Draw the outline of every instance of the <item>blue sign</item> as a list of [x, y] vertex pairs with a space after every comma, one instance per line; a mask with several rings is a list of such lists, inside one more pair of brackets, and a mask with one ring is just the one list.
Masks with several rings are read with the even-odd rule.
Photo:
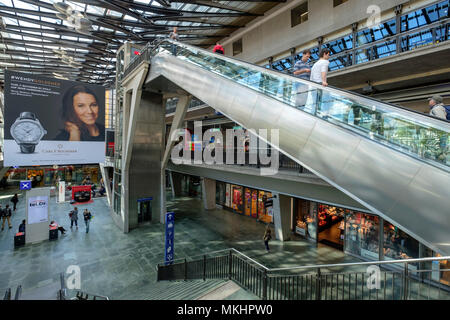
[[25, 181], [20, 181], [20, 190], [31, 190], [32, 187], [31, 180], [23, 180]]
[[166, 231], [165, 234], [165, 264], [167, 265], [173, 263], [174, 257], [174, 212], [167, 212], [165, 218]]
[[141, 198], [136, 201], [138, 202], [142, 202], [149, 201], [153, 199], [152, 197], [147, 197], [149, 198]]

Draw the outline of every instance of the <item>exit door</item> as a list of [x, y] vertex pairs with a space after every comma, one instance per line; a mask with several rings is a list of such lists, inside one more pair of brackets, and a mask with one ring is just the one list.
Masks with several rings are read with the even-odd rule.
[[138, 223], [149, 221], [151, 221], [152, 212], [151, 207], [151, 200], [146, 200], [148, 201], [139, 201], [138, 204]]

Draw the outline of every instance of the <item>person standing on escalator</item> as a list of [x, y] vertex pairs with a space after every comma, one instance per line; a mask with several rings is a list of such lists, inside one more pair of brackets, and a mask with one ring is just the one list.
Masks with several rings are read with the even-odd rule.
[[219, 42], [216, 42], [216, 44], [214, 48], [213, 47], [213, 52], [216, 53], [224, 55], [224, 49]]
[[447, 112], [444, 106], [443, 102], [443, 98], [439, 95], [435, 95], [428, 99], [429, 103], [430, 110], [429, 114], [436, 117], [443, 119], [447, 119]]
[[[325, 87], [328, 86], [327, 79], [328, 70], [329, 66], [330, 50], [326, 48], [321, 50], [320, 54], [320, 58], [313, 66], [311, 70], [310, 80], [314, 82], [318, 83]], [[313, 113], [325, 118], [327, 117], [329, 109], [328, 100], [328, 96], [323, 89], [316, 89], [318, 90], [311, 91], [312, 95], [312, 99], [309, 101], [310, 107]]]
[[[177, 27], [173, 27], [173, 31], [169, 34], [169, 38], [172, 40], [177, 41], [179, 41], [179, 36], [177, 32]], [[172, 53], [175, 57], [177, 54], [177, 46], [174, 44], [172, 44]]]

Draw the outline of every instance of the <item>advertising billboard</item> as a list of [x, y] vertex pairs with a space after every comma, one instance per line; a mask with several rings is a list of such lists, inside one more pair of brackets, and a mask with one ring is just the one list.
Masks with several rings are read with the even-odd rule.
[[44, 222], [48, 221], [48, 196], [34, 196], [36, 197], [32, 197], [28, 198], [28, 219], [27, 223], [32, 224]]
[[22, 73], [5, 70], [4, 105], [4, 166], [11, 166], [103, 163], [105, 156], [105, 88], [101, 86]]

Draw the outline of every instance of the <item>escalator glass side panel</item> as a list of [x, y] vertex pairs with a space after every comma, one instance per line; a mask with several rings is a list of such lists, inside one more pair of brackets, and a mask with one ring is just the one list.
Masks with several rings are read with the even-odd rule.
[[445, 121], [440, 121], [378, 101], [369, 99], [333, 88], [324, 87], [314, 83], [283, 74], [277, 74], [260, 67], [252, 65], [187, 45], [170, 41], [170, 45], [156, 47], [155, 54], [162, 51], [174, 54], [173, 46], [177, 47], [175, 51], [177, 58], [193, 64], [278, 100], [284, 103], [332, 123], [384, 144], [391, 148], [432, 164], [446, 170], [450, 170], [450, 124]]

